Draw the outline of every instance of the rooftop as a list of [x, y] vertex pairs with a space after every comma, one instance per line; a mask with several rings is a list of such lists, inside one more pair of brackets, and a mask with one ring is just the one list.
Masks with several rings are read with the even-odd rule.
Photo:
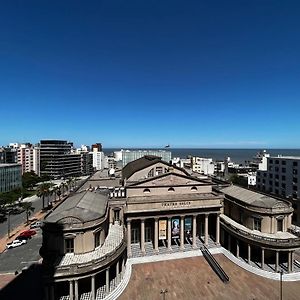
[[71, 217], [77, 219], [78, 219], [79, 223], [91, 221], [100, 218], [105, 215], [107, 204], [108, 199], [108, 195], [99, 192], [83, 191], [73, 195], [68, 198], [60, 205], [46, 218], [45, 217], [45, 222], [50, 222], [55, 223], [65, 218]]
[[[161, 291], [167, 289], [165, 296], [166, 299], [179, 300], [196, 300], [200, 299], [213, 300], [225, 299], [223, 300], [238, 300], [242, 298], [246, 300], [261, 299], [279, 299], [280, 291], [278, 281], [267, 279], [249, 272], [239, 267], [229, 260], [223, 254], [213, 255], [230, 278], [229, 284], [225, 284], [220, 280], [203, 257], [197, 257], [164, 261], [134, 265], [128, 286], [117, 300], [142, 300], [163, 299]], [[295, 300], [299, 299], [300, 287], [299, 282], [283, 282], [283, 299]]]
[[249, 204], [253, 206], [265, 208], [289, 208], [289, 205], [285, 202], [272, 197], [249, 190], [235, 185], [231, 185], [222, 189], [221, 188], [221, 192], [228, 196], [235, 198], [247, 204]]
[[300, 160], [300, 156], [283, 156], [279, 155], [281, 156], [272, 156], [268, 158], [271, 159], [287, 159], [296, 160]]

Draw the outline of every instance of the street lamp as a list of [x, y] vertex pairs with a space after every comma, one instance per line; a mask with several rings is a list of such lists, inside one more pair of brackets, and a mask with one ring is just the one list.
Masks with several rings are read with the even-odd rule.
[[8, 221], [7, 219], [8, 223], [7, 221], [8, 227], [8, 238], [10, 238], [10, 216], [11, 210], [8, 210], [7, 215], [8, 213]]
[[165, 298], [165, 294], [169, 292], [168, 291], [167, 289], [162, 289], [160, 292], [160, 294], [164, 295], [163, 296], [163, 300], [167, 299]]
[[283, 283], [282, 279], [283, 275], [283, 270], [282, 269], [279, 271], [280, 275], [280, 300], [284, 299], [283, 298]]

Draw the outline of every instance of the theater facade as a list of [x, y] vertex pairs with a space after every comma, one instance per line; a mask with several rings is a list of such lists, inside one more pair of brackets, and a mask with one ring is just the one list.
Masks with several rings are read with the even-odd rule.
[[287, 265], [287, 272], [292, 272], [294, 263], [293, 253], [300, 245], [299, 237], [289, 232], [293, 210], [289, 203], [273, 198], [263, 199], [262, 195], [242, 188], [228, 185], [222, 187], [205, 177], [201, 178], [190, 175], [186, 170], [171, 165], [154, 156], [146, 156], [126, 165], [123, 169], [119, 187], [109, 193], [102, 191], [83, 191], [70, 197], [56, 210], [45, 219], [43, 229], [43, 245], [41, 251], [43, 258], [46, 299], [81, 299], [86, 296], [90, 299], [106, 299], [122, 281], [127, 261], [132, 257], [163, 254], [199, 249], [204, 246], [211, 247], [224, 247], [238, 257], [244, 258], [250, 263], [258, 260], [262, 269], [268, 264], [274, 264], [278, 270], [280, 264]]

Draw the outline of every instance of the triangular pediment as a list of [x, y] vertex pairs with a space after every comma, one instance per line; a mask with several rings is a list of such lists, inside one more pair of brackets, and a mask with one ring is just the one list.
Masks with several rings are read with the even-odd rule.
[[168, 186], [186, 186], [186, 185], [190, 186], [209, 185], [214, 185], [212, 184], [194, 177], [184, 175], [175, 173], [166, 173], [159, 176], [157, 176], [140, 181], [130, 185], [129, 186], [139, 187]]

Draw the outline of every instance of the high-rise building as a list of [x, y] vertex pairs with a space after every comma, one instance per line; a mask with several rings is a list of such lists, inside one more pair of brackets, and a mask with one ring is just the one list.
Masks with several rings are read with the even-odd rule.
[[300, 157], [284, 156], [280, 156], [276, 157], [267, 157], [267, 163], [261, 166], [261, 167], [257, 172], [257, 176], [256, 185], [259, 190], [289, 199], [292, 203], [294, 210], [293, 220], [295, 223], [300, 225], [300, 204], [298, 203], [300, 199]]
[[0, 193], [5, 192], [9, 192], [15, 189], [23, 187], [22, 186], [21, 165], [19, 164], [15, 164], [11, 163], [9, 164], [0, 164]]
[[122, 154], [122, 163], [123, 167], [129, 163], [130, 162], [138, 159], [144, 156], [148, 156], [151, 155], [161, 157], [162, 160], [169, 162], [171, 161], [171, 153], [170, 151], [160, 150], [124, 150]]
[[72, 153], [73, 144], [68, 142], [64, 140], [41, 140], [39, 145], [40, 157], [40, 175], [48, 175], [53, 178], [69, 177], [81, 175], [81, 154]]
[[97, 148], [97, 152], [102, 152], [102, 144], [100, 143], [96, 143], [92, 145], [91, 148], [93, 152], [95, 148], [96, 150]]

